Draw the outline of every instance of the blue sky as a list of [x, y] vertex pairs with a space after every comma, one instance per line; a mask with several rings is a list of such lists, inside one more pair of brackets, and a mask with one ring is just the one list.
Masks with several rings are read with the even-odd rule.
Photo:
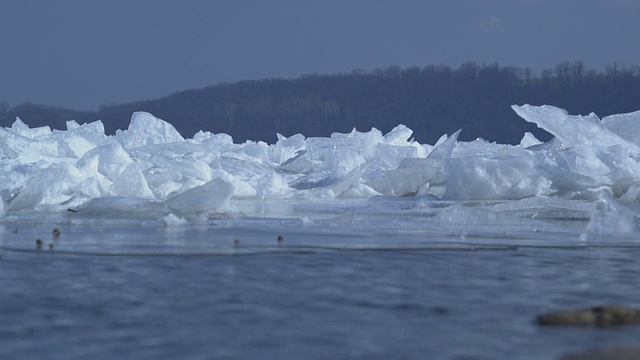
[[312, 73], [324, 74], [397, 65], [403, 67], [445, 63], [455, 66], [467, 61], [529, 67], [538, 72], [562, 61], [583, 60], [589, 68], [601, 69], [615, 62], [623, 66], [639, 66], [640, 0], [460, 0], [438, 1], [399, 0], [219, 0], [183, 0], [179, 1], [127, 0], [94, 1], [86, 0], [3, 0], [0, 22], [0, 99], [15, 105], [25, 101], [81, 109], [93, 109], [100, 105], [161, 97], [176, 91], [238, 80], [296, 76]]

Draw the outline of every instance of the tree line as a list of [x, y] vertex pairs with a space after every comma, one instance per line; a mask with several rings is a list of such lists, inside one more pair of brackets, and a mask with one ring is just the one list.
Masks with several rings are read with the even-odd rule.
[[624, 68], [614, 64], [599, 71], [586, 68], [582, 61], [560, 63], [537, 74], [526, 68], [467, 62], [456, 68], [446, 65], [402, 68], [394, 66], [369, 71], [357, 70], [352, 72], [327, 75], [307, 75], [294, 79], [277, 78], [218, 84], [199, 89], [178, 92], [159, 99], [104, 106], [95, 111], [81, 111], [26, 103], [12, 107], [0, 102], [0, 126], [10, 126], [17, 115], [31, 126], [49, 125], [64, 130], [66, 120], [74, 119], [80, 123], [102, 119], [108, 134], [126, 128], [134, 111], [147, 111], [171, 123], [187, 138], [200, 130], [230, 134], [236, 142], [251, 140], [276, 141], [276, 132], [288, 136], [299, 133], [309, 136], [329, 136], [332, 132], [367, 131], [374, 127], [386, 132], [401, 123], [413, 129], [416, 141], [433, 144], [442, 134], [462, 129], [461, 140], [481, 138], [502, 143], [518, 143], [527, 130], [543, 140], [551, 138], [548, 134], [519, 118], [510, 108], [511, 104], [554, 105], [567, 109], [571, 114], [586, 114], [594, 112], [600, 116], [640, 110], [640, 67]]

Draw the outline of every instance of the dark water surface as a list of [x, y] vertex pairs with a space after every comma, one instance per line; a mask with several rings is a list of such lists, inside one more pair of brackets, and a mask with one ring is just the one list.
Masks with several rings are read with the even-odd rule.
[[640, 248], [630, 247], [526, 248], [475, 250], [358, 250], [306, 253], [284, 251], [258, 254], [186, 256], [105, 256], [0, 250], [0, 359], [82, 359], [125, 358], [146, 359], [169, 358], [194, 359], [335, 359], [552, 359], [571, 351], [640, 342], [640, 329], [631, 327], [616, 330], [540, 328], [533, 321], [538, 313], [579, 306], [612, 303], [636, 306], [640, 304]]

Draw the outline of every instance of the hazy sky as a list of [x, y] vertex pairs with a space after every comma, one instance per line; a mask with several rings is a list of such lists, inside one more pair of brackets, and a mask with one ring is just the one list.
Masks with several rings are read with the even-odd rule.
[[640, 0], [314, 0], [115, 0], [103, 1], [81, 0], [2, 0], [0, 18], [0, 99], [15, 105], [25, 101], [83, 109], [96, 108], [100, 105], [161, 97], [176, 91], [245, 79], [297, 76], [312, 73], [324, 74], [397, 65], [403, 67], [445, 63], [456, 67], [465, 61], [497, 62], [501, 65], [528, 66], [538, 71], [564, 61], [583, 60], [588, 68], [602, 69], [616, 61], [623, 66], [640, 65]]

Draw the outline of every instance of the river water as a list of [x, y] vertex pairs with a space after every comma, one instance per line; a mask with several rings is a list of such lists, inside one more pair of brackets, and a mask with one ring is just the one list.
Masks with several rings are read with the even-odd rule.
[[[556, 328], [542, 328], [534, 323], [537, 313], [609, 303], [639, 306], [640, 247], [627, 244], [520, 245], [523, 239], [465, 239], [461, 241], [421, 241], [397, 235], [380, 240], [355, 234], [305, 233], [297, 230], [249, 227], [161, 228], [120, 222], [71, 224], [67, 222], [8, 222], [2, 225], [0, 259], [0, 359], [173, 358], [192, 359], [271, 359], [294, 358], [317, 359], [554, 359], [568, 352], [638, 343], [640, 328], [628, 327], [615, 330]], [[59, 237], [51, 235], [54, 227], [62, 231]], [[562, 239], [550, 239], [550, 244], [563, 244]]]

